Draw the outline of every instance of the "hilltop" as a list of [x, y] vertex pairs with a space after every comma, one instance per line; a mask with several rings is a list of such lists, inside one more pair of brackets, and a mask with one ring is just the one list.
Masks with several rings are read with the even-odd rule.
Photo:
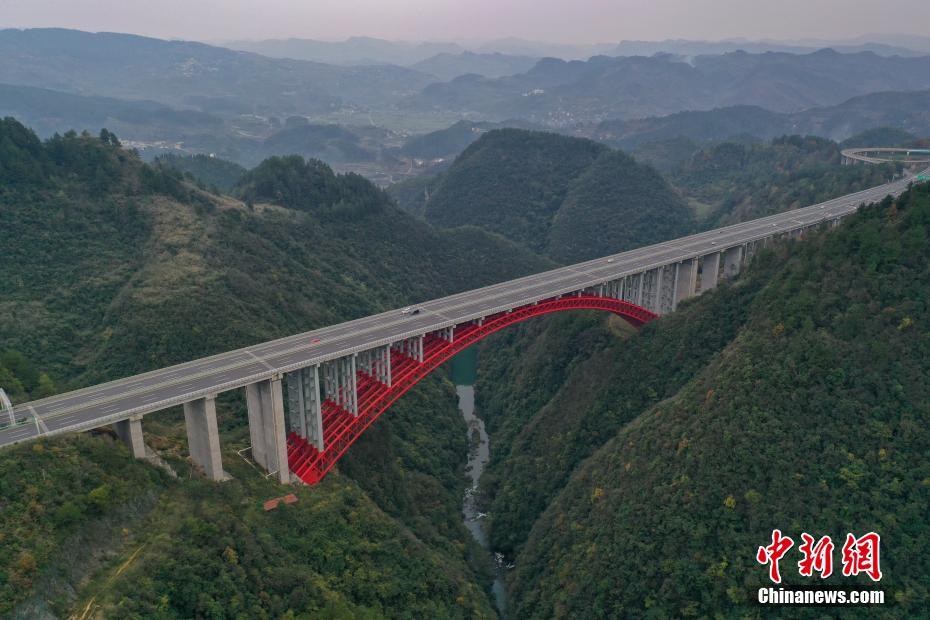
[[604, 255], [676, 236], [689, 230], [692, 216], [684, 203], [652, 168], [636, 162], [630, 157], [589, 140], [547, 133], [513, 129], [488, 131], [471, 145], [439, 176], [429, 180], [415, 180], [406, 187], [393, 188], [392, 192], [412, 211], [422, 213], [427, 222], [446, 228], [470, 223], [499, 234], [564, 263]]

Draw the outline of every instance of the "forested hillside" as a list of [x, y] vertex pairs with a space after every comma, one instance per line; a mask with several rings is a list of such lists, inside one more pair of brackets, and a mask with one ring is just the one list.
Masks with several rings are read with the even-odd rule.
[[191, 155], [167, 154], [157, 157], [156, 163], [162, 166], [176, 169], [193, 178], [195, 182], [216, 192], [224, 192], [228, 193], [234, 188], [247, 170], [236, 163], [216, 157], [204, 155]]
[[[537, 341], [513, 330], [482, 350], [478, 395], [496, 446], [486, 492], [494, 545], [514, 555], [516, 568], [509, 583], [513, 617], [714, 617], [761, 617], [753, 593], [768, 580], [754, 553], [776, 529], [842, 536], [847, 532], [879, 531], [882, 537], [882, 587], [891, 603], [879, 608], [844, 610], [844, 617], [917, 618], [928, 605], [926, 519], [930, 409], [930, 277], [930, 191], [925, 185], [896, 200], [869, 207], [836, 230], [764, 252], [742, 278], [701, 297], [622, 342], [600, 317], [567, 317], [525, 327]], [[840, 586], [866, 582], [834, 575], [828, 582]], [[793, 617], [822, 618], [821, 611], [807, 608]], [[802, 584], [795, 570], [786, 570], [788, 584]]]
[[840, 145], [823, 138], [796, 135], [777, 138], [769, 142], [727, 142], [699, 150], [668, 175], [672, 183], [681, 190], [698, 212], [706, 216], [702, 226], [707, 228], [734, 223], [820, 202], [887, 182], [893, 175], [901, 172], [901, 168], [893, 166], [841, 166]]
[[[15, 120], [0, 122], [0, 227], [15, 241], [0, 248], [0, 343], [0, 378], [22, 400], [300, 331], [542, 269], [549, 263], [479, 230], [438, 231], [396, 209], [385, 194], [360, 177], [335, 175], [327, 166], [295, 157], [269, 161], [245, 177], [235, 193], [244, 200], [203, 192], [167, 166], [146, 166], [105, 130], [98, 136], [68, 134], [42, 142]], [[0, 615], [66, 614], [77, 604], [110, 617], [206, 617], [226, 614], [255, 617], [326, 613], [335, 616], [491, 617], [480, 553], [458, 516], [467, 439], [450, 384], [439, 375], [410, 394], [371, 430], [322, 486], [297, 491], [299, 503], [266, 515], [260, 502], [282, 492], [236, 454], [248, 444], [243, 401], [236, 395], [220, 398], [219, 417], [224, 465], [234, 479], [219, 486], [193, 479], [179, 410], [150, 415], [143, 421], [147, 440], [179, 477], [135, 461], [106, 435], [59, 438], [5, 450], [0, 458]]]
[[439, 226], [452, 227], [469, 223], [502, 235], [527, 247], [563, 262], [587, 259], [678, 236], [689, 231], [692, 224], [690, 211], [657, 172], [623, 154], [591, 141], [548, 133], [511, 129], [489, 131], [465, 150], [445, 172], [430, 180], [415, 180], [393, 190], [393, 195], [411, 211], [423, 213], [427, 221]]

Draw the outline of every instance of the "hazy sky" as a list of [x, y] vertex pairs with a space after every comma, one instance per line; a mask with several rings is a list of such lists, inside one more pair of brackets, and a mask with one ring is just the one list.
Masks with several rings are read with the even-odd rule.
[[294, 37], [336, 39], [357, 35], [412, 40], [488, 39], [511, 36], [562, 42], [614, 42], [624, 39], [700, 38], [717, 39], [731, 37], [793, 39], [804, 38], [841, 39], [874, 32], [927, 33], [928, 0], [888, 0], [867, 2], [859, 0], [0, 0], [0, 27], [41, 27], [51, 26], [136, 33], [160, 37], [205, 40]]

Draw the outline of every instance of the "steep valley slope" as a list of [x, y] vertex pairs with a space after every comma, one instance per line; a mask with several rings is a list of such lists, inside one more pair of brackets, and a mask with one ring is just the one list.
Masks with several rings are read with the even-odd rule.
[[[106, 131], [97, 136], [68, 134], [42, 142], [14, 119], [0, 121], [0, 226], [8, 235], [0, 250], [0, 378], [16, 386], [19, 400], [126, 375], [536, 271], [551, 263], [475, 228], [440, 232], [398, 210], [385, 194], [360, 177], [335, 175], [325, 165], [296, 157], [272, 159], [245, 176], [231, 198], [199, 190], [171, 169], [143, 164]], [[133, 459], [105, 433], [50, 439], [2, 451], [0, 462], [0, 615], [20, 617], [82, 615], [101, 617], [493, 617], [486, 557], [468, 535], [458, 516], [467, 441], [451, 384], [441, 373], [413, 391], [372, 429], [321, 486], [295, 489], [299, 502], [268, 514], [261, 502], [283, 492], [238, 454], [248, 443], [244, 403], [238, 394], [219, 398], [219, 419], [224, 465], [233, 480], [217, 485], [198, 479], [189, 459], [180, 411], [174, 410], [145, 417], [146, 440], [176, 474]]]
[[[917, 618], [927, 607], [927, 531], [924, 513], [929, 500], [930, 402], [930, 189], [924, 184], [899, 199], [868, 207], [837, 230], [775, 247], [759, 256], [744, 275], [629, 336], [598, 317], [561, 317], [499, 335], [481, 349], [477, 395], [492, 436], [492, 461], [484, 481], [493, 547], [512, 556], [517, 567], [508, 575], [512, 617], [765, 617], [754, 598], [756, 589], [768, 583], [765, 568], [756, 563], [755, 552], [778, 527], [798, 539], [802, 531], [844, 539], [846, 532], [878, 531], [882, 537], [882, 588], [890, 605], [844, 611], [844, 617]], [[869, 578], [833, 576], [825, 586], [870, 586]], [[782, 562], [788, 585], [811, 584]], [[817, 609], [792, 610], [792, 617], [823, 617]]]

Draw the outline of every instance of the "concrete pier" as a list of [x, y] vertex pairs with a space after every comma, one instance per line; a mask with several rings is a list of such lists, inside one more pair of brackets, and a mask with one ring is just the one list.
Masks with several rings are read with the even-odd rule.
[[142, 459], [146, 457], [146, 451], [141, 424], [142, 416], [132, 416], [134, 417], [114, 423], [114, 428], [117, 435], [129, 448], [131, 453], [135, 458]]
[[215, 397], [206, 397], [184, 404], [184, 412], [188, 438], [189, 450], [191, 457], [196, 464], [201, 467], [208, 478], [215, 481], [221, 481], [226, 477], [222, 467], [222, 462], [216, 417]]
[[701, 280], [701, 292], [713, 289], [717, 286], [718, 279], [721, 260], [721, 253], [718, 252], [706, 255], [702, 258]]
[[322, 420], [322, 406], [320, 384], [320, 365], [305, 368], [286, 374], [286, 379], [288, 398], [288, 422], [290, 429], [304, 437], [320, 451], [324, 450], [324, 438]]
[[724, 264], [723, 271], [723, 278], [730, 278], [738, 274], [740, 271], [743, 258], [743, 246], [736, 246], [728, 249], [724, 252], [723, 257]]
[[282, 382], [280, 378], [257, 382], [246, 386], [246, 398], [253, 459], [269, 473], [275, 473], [280, 482], [286, 483], [291, 480], [287, 460], [287, 452]]
[[676, 308], [679, 302], [695, 295], [696, 290], [697, 270], [697, 259], [693, 258], [678, 263], [675, 283], [674, 300], [672, 306], [672, 311]]

